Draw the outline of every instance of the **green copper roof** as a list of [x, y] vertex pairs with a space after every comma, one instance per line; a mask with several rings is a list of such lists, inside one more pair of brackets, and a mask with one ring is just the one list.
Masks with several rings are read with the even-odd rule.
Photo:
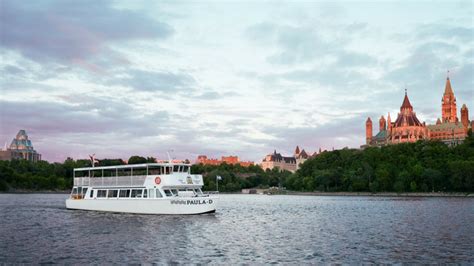
[[441, 131], [457, 129], [463, 129], [463, 127], [462, 123], [458, 122], [458, 123], [449, 122], [445, 122], [440, 124], [434, 125], [428, 125], [427, 127], [432, 131]]

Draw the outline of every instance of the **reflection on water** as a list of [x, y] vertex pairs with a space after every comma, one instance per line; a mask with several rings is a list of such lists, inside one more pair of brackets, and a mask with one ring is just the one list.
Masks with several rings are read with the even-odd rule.
[[474, 198], [423, 198], [280, 196], [250, 195], [222, 195], [217, 214], [182, 216], [144, 215], [121, 214], [66, 210], [64, 204], [67, 195], [44, 195], [38, 194], [22, 195], [0, 194], [0, 262], [19, 263], [152, 263], [282, 263], [339, 263], [355, 262], [359, 263], [430, 262], [474, 262]]

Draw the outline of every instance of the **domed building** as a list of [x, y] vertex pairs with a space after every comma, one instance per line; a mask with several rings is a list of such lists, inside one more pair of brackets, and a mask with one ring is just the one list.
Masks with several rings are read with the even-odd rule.
[[5, 150], [0, 151], [0, 160], [23, 159], [30, 161], [36, 162], [41, 160], [41, 155], [33, 147], [31, 140], [29, 140], [25, 130], [20, 130], [12, 141], [9, 147], [4, 149]]
[[383, 115], [379, 120], [379, 132], [374, 136], [372, 136], [372, 122], [369, 116], [366, 122], [366, 146], [382, 146], [391, 143], [396, 143], [415, 142], [427, 138], [427, 131], [425, 123], [421, 123], [417, 117], [409, 100], [406, 89], [405, 91], [405, 95], [396, 120], [395, 122], [391, 122], [390, 112], [386, 121]]

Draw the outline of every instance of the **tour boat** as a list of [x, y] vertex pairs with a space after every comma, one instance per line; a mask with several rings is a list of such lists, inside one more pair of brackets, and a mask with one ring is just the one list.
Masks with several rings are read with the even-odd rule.
[[74, 169], [74, 184], [71, 195], [66, 201], [66, 209], [72, 209], [127, 213], [148, 214], [199, 214], [215, 212], [218, 195], [214, 194], [206, 194], [202, 192], [203, 180], [202, 175], [194, 175], [190, 173], [191, 165], [183, 163], [163, 162], [165, 163], [154, 163], [127, 165], [96, 167], [78, 168]]

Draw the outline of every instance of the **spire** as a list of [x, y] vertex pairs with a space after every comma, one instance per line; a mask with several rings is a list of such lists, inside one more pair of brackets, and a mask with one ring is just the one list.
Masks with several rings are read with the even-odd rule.
[[297, 144], [295, 151], [295, 155], [296, 155], [300, 154], [300, 150], [298, 145]]
[[405, 95], [401, 108], [400, 108], [401, 110], [406, 109], [410, 109], [412, 110], [413, 108], [408, 98], [407, 93], [407, 89], [405, 89]]
[[450, 94], [454, 95], [454, 93], [451, 86], [449, 75], [449, 69], [448, 72], [446, 82], [444, 95], [445, 94], [446, 95], [447, 94], [452, 95]]

